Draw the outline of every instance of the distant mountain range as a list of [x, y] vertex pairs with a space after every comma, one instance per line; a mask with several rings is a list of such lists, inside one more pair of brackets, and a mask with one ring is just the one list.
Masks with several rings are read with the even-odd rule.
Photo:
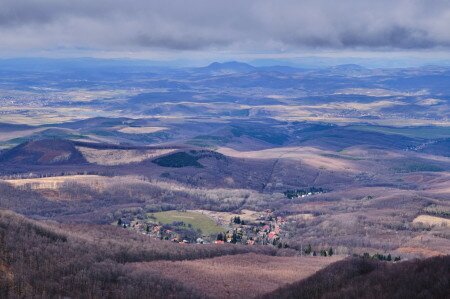
[[[363, 71], [378, 68], [408, 68], [398, 66], [394, 62], [388, 67], [366, 67], [362, 64], [352, 63], [339, 63], [336, 61], [333, 63], [325, 59], [326, 63], [320, 63], [322, 59], [316, 58], [314, 60], [308, 59], [303, 63], [293, 64], [287, 61], [279, 60], [262, 61], [256, 60], [252, 63], [248, 63], [237, 61], [213, 62], [206, 66], [202, 67], [189, 67], [183, 66], [183, 62], [130, 59], [103, 59], [86, 57], [84, 58], [66, 58], [62, 59], [44, 58], [22, 58], [0, 59], [0, 71], [10, 70], [21, 71], [52, 71], [89, 69], [94, 70], [139, 70], [166, 71], [170, 69], [182, 69], [195, 70], [199, 72], [234, 73], [241, 73], [257, 71], [273, 71], [287, 73], [311, 70], [357, 71]], [[423, 67], [412, 64], [410, 68], [443, 68], [448, 68], [449, 63], [431, 63]]]

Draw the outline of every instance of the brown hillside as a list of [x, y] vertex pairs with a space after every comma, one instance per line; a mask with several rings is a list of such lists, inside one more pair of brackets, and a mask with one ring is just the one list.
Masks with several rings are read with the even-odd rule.
[[83, 156], [76, 148], [72, 142], [67, 140], [62, 140], [44, 139], [42, 140], [28, 141], [6, 151], [0, 155], [0, 162], [17, 164], [36, 165], [51, 165], [74, 164], [82, 164], [87, 163]]

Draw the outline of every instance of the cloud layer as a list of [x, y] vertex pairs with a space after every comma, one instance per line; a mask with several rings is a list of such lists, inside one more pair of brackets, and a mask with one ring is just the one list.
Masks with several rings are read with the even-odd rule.
[[289, 51], [301, 49], [363, 50], [450, 49], [450, 1], [440, 0], [426, 1], [412, 0], [386, 1], [342, 0], [338, 1], [324, 0], [306, 1], [282, 0], [277, 1], [257, 0], [196, 0], [190, 1], [174, 0], [40, 0], [3, 0], [0, 9], [0, 50], [27, 50], [65, 48], [83, 48], [120, 51], [151, 49], [174, 50], [203, 50], [218, 49], [228, 51]]

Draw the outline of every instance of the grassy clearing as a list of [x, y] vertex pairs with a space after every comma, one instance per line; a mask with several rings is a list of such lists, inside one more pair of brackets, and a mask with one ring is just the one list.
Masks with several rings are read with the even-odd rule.
[[299, 146], [295, 147], [291, 146], [292, 147], [280, 147], [261, 150], [247, 151], [240, 151], [226, 147], [218, 147], [217, 152], [227, 156], [250, 159], [278, 159], [281, 157], [284, 159], [290, 159], [296, 161], [300, 161], [305, 164], [315, 168], [326, 169], [338, 171], [348, 170], [349, 171], [360, 171], [360, 166], [354, 161], [347, 159], [342, 159], [326, 156], [323, 154], [331, 153], [320, 149], [306, 146]]
[[442, 226], [446, 226], [450, 227], [450, 219], [426, 215], [420, 215], [414, 219], [413, 222], [414, 224], [420, 223], [431, 226], [438, 226], [436, 225]]
[[187, 225], [191, 224], [193, 228], [201, 230], [202, 233], [206, 235], [216, 234], [224, 231], [224, 228], [218, 225], [214, 220], [207, 216], [201, 213], [188, 211], [184, 212], [180, 211], [164, 211], [166, 212], [149, 213], [148, 216], [150, 217], [154, 217], [156, 221], [165, 224], [170, 224], [174, 222], [183, 222]]
[[201, 213], [206, 215], [222, 225], [225, 226], [229, 225], [230, 222], [232, 218], [239, 216], [242, 220], [249, 221], [257, 221], [257, 219], [263, 215], [265, 213], [249, 210], [243, 209], [240, 214], [239, 214], [228, 212], [211, 211], [207, 210], [194, 210], [193, 212]]

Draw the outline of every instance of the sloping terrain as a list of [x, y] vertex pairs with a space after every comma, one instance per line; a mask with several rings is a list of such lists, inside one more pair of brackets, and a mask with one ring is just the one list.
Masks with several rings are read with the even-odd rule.
[[29, 141], [21, 144], [0, 154], [0, 162], [14, 164], [37, 165], [53, 165], [76, 164], [86, 164], [87, 162], [83, 155], [78, 151], [73, 143], [67, 140], [55, 139], [54, 140], [48, 139], [43, 139], [43, 140]]
[[391, 264], [364, 259], [349, 259], [338, 262], [320, 271], [316, 274], [306, 279], [282, 288], [270, 294], [263, 296], [263, 298], [450, 298], [450, 256], [440, 256], [423, 260], [416, 260]]
[[163, 277], [172, 279], [181, 285], [188, 286], [203, 296], [213, 298], [253, 298], [274, 290], [279, 286], [311, 276], [319, 270], [341, 259], [343, 257], [286, 257], [259, 255], [251, 253], [231, 256], [224, 256], [210, 259], [172, 262], [163, 261], [133, 264], [133, 268], [150, 270], [158, 273]]
[[[30, 220], [8, 211], [0, 210], [0, 294], [1, 298], [14, 297], [53, 297], [68, 296], [72, 297], [119, 298], [134, 298], [139, 297], [154, 298], [169, 297], [174, 298], [203, 297], [207, 294], [213, 298], [227, 297], [225, 293], [216, 294], [220, 280], [211, 275], [217, 269], [230, 284], [229, 288], [235, 295], [243, 293], [232, 290], [246, 285], [251, 286], [256, 295], [296, 279], [306, 276], [337, 260], [333, 258], [325, 259], [313, 259], [293, 257], [276, 257], [277, 253], [288, 255], [293, 253], [288, 251], [279, 251], [266, 246], [210, 245], [181, 245], [171, 242], [155, 240], [123, 229], [111, 226], [87, 226], [63, 225], [51, 222], [43, 223]], [[252, 277], [251, 272], [237, 271], [230, 262], [240, 268], [244, 265], [251, 265], [265, 272]], [[271, 279], [270, 285], [258, 291], [258, 285], [266, 279]], [[286, 270], [293, 263], [299, 267], [300, 271]], [[205, 285], [205, 279], [213, 279], [214, 283]], [[183, 278], [183, 271], [188, 271], [187, 276]], [[195, 280], [187, 279], [195, 276]], [[224, 258], [213, 258], [220, 256]]]

